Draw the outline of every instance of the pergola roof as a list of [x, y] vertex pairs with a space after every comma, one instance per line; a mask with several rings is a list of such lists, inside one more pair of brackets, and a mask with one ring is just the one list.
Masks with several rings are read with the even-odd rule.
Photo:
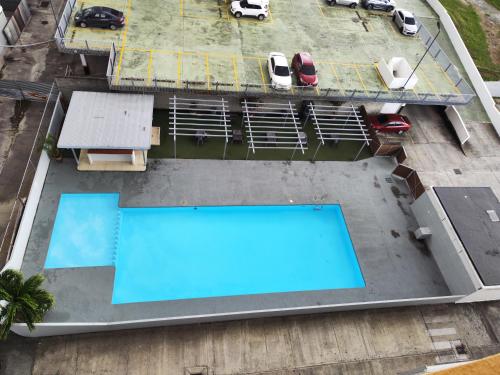
[[308, 103], [308, 115], [313, 121], [316, 134], [321, 143], [324, 144], [326, 140], [333, 141], [340, 141], [344, 140], [365, 142], [368, 145], [371, 140], [369, 134], [367, 126], [364, 121], [359, 108], [355, 108], [352, 104], [348, 105], [339, 106], [331, 104], [324, 104]]
[[88, 92], [74, 91], [72, 96], [59, 139], [57, 148], [100, 149], [124, 149], [145, 150], [151, 148], [151, 131], [153, 116], [154, 96], [148, 95]]
[[307, 147], [307, 140], [300, 123], [295, 105], [289, 101], [285, 103], [267, 102], [255, 102], [244, 99], [242, 103], [243, 119], [247, 132], [248, 147], [254, 154], [256, 149], [291, 149], [296, 150], [300, 149], [303, 154]]
[[224, 98], [216, 99], [210, 99], [180, 98], [174, 95], [169, 101], [169, 135], [172, 135], [174, 139], [174, 147], [178, 136], [205, 137], [210, 138], [225, 138], [224, 157], [225, 157], [227, 144], [231, 135], [231, 126], [229, 118], [229, 109], [228, 102]]

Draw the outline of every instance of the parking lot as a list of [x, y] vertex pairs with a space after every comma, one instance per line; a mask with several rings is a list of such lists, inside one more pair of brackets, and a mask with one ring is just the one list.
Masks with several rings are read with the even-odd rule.
[[[270, 15], [264, 22], [249, 18], [236, 19], [229, 12], [229, 0], [126, 0], [101, 0], [98, 5], [110, 6], [123, 11], [126, 17], [126, 26], [120, 30], [88, 29], [77, 28], [71, 23], [66, 33], [67, 48], [81, 48], [84, 43], [92, 49], [110, 49], [114, 42], [116, 56], [113, 77], [113, 86], [126, 85], [180, 87], [233, 91], [252, 90], [266, 93], [270, 91], [267, 69], [267, 54], [272, 51], [284, 52], [290, 61], [297, 51], [311, 51], [319, 73], [319, 87], [311, 90], [319, 95], [322, 88], [340, 91], [354, 90], [358, 92], [383, 91], [397, 98], [399, 93], [391, 93], [379, 76], [376, 65], [382, 58], [389, 59], [395, 56], [405, 57], [414, 67], [426, 49], [419, 37], [405, 37], [400, 34], [388, 13], [340, 6], [329, 7], [324, 0], [304, 0], [296, 3], [286, 0], [271, 0]], [[425, 94], [435, 95], [460, 93], [441, 67], [428, 55], [417, 70], [418, 82], [414, 90], [415, 97]], [[412, 10], [431, 30], [435, 23], [433, 13], [423, 1], [399, 0], [398, 6]], [[96, 5], [95, 1], [79, 1], [73, 10]]]

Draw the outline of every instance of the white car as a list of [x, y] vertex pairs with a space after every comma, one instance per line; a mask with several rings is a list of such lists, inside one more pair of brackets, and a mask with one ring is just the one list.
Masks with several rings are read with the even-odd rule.
[[393, 15], [393, 20], [396, 24], [402, 34], [409, 36], [413, 36], [417, 33], [418, 29], [414, 15], [410, 12], [402, 9], [397, 9]]
[[338, 4], [340, 5], [344, 5], [354, 9], [355, 8], [358, 6], [360, 0], [326, 0], [327, 4], [331, 6], [337, 5]]
[[278, 90], [290, 90], [292, 85], [292, 81], [291, 72], [286, 58], [283, 53], [275, 52], [270, 52], [268, 59], [268, 69], [272, 87]]
[[248, 16], [255, 17], [260, 20], [263, 20], [268, 17], [269, 13], [269, 0], [239, 0], [237, 1], [232, 1], [230, 9], [231, 13], [237, 18], [244, 16]]

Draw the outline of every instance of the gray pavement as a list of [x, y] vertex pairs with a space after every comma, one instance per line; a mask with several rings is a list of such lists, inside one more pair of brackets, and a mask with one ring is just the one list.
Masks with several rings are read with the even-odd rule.
[[[423, 243], [416, 241], [411, 233], [416, 227], [416, 223], [409, 213], [410, 200], [405, 186], [390, 179], [390, 174], [395, 165], [390, 159], [371, 159], [354, 163], [336, 162], [294, 162], [290, 164], [285, 162], [192, 160], [150, 160], [148, 171], [144, 173], [93, 173], [77, 172], [72, 158], [61, 163], [53, 162], [49, 170], [21, 271], [28, 275], [42, 270], [47, 276], [47, 288], [55, 294], [57, 302], [56, 309], [45, 317], [48, 322], [114, 321], [255, 310], [403, 299], [450, 296], [449, 291], [432, 257]], [[99, 267], [43, 270], [44, 264], [60, 193], [120, 192], [121, 207], [151, 206], [288, 204], [291, 199], [295, 204], [337, 203], [341, 204], [366, 284], [366, 288], [187, 300], [117, 305], [110, 304], [115, 269], [111, 267]]]

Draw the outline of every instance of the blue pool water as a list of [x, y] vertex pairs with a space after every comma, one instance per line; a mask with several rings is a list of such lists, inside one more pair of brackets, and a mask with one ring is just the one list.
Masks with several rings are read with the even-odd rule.
[[97, 266], [116, 266], [112, 303], [119, 304], [124, 303], [302, 291], [365, 287], [364, 282], [341, 210], [340, 205], [248, 206], [146, 208], [118, 208], [118, 194], [62, 194], [45, 266], [51, 268]]

